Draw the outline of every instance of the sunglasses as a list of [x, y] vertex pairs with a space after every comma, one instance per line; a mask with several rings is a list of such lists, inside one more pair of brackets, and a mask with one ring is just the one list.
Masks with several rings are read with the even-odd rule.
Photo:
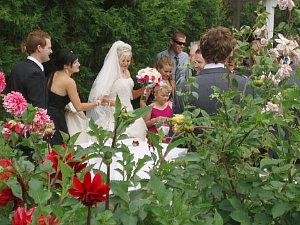
[[186, 43], [185, 42], [181, 42], [176, 40], [173, 40], [177, 45], [181, 45], [185, 46]]

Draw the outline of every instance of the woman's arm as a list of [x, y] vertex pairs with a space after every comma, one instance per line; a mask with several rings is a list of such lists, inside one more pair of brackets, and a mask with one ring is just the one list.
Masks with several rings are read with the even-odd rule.
[[132, 90], [132, 95], [134, 100], [135, 99], [143, 95], [144, 94], [144, 90], [147, 88], [144, 86], [143, 86], [141, 88], [134, 90]]
[[[145, 123], [147, 127], [148, 128], [156, 125], [162, 118], [161, 116], [155, 118], [151, 118], [151, 109], [150, 111], [144, 118]], [[154, 106], [152, 105], [151, 105], [152, 107]]]
[[151, 93], [152, 89], [148, 88], [146, 88], [146, 94], [145, 99], [140, 99], [140, 107], [143, 107], [147, 105], [148, 104], [146, 104], [149, 97]]
[[[142, 86], [141, 88], [134, 90], [132, 90], [132, 98], [135, 99], [141, 96], [141, 94], [142, 96], [146, 87]], [[132, 78], [131, 77], [131, 75], [128, 69], [125, 74], [126, 79]]]
[[82, 103], [79, 97], [77, 89], [76, 83], [72, 78], [70, 79], [69, 79], [66, 85], [66, 90], [69, 97], [72, 103], [77, 111], [84, 111], [92, 109], [101, 104], [101, 102], [102, 98], [98, 98], [95, 102], [87, 103]]

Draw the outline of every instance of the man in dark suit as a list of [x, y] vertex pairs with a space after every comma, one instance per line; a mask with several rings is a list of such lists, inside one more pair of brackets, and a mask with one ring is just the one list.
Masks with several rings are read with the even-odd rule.
[[[229, 29], [224, 27], [216, 27], [208, 30], [202, 37], [200, 41], [200, 50], [204, 59], [206, 63], [200, 75], [196, 77], [196, 81], [199, 86], [197, 87], [191, 87], [191, 92], [195, 92], [199, 95], [199, 99], [192, 96], [189, 97], [189, 104], [197, 108], [200, 108], [204, 110], [209, 114], [215, 113], [218, 107], [216, 100], [211, 98], [210, 96], [213, 92], [212, 86], [215, 86], [219, 88], [223, 91], [228, 91], [231, 87], [229, 80], [235, 79], [238, 85], [237, 89], [242, 91], [247, 83], [247, 79], [241, 76], [235, 75], [230, 74], [228, 80], [228, 72], [225, 66], [225, 62], [231, 53], [236, 42]], [[181, 113], [185, 110], [182, 97], [176, 95], [174, 99], [175, 103], [173, 109], [174, 113]], [[177, 88], [183, 92], [186, 92], [187, 88], [186, 82], [184, 82]], [[250, 93], [250, 89], [246, 89], [246, 94]]]
[[47, 108], [47, 83], [42, 63], [46, 62], [50, 60], [49, 56], [52, 52], [51, 45], [51, 39], [48, 33], [40, 30], [36, 30], [29, 33], [24, 43], [24, 47], [29, 56], [24, 60], [18, 63], [13, 69], [11, 73], [9, 78], [10, 86], [10, 91], [17, 91], [23, 94], [28, 103], [41, 108]]

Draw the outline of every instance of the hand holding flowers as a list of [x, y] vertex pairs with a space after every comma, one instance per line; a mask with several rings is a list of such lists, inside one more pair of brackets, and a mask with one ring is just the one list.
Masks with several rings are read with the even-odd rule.
[[139, 70], [137, 76], [136, 75], [137, 79], [138, 83], [139, 83], [146, 86], [146, 88], [142, 97], [143, 100], [145, 100], [146, 96], [147, 90], [156, 86], [159, 86], [162, 80], [162, 77], [160, 73], [154, 68], [152, 68], [146, 67], [146, 68]]

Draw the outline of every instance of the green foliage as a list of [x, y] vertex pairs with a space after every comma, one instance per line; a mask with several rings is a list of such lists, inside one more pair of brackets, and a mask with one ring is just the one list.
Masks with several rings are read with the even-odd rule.
[[[91, 120], [89, 133], [97, 142], [84, 149], [74, 144], [78, 134], [72, 137], [66, 148], [54, 146], [61, 157], [57, 157], [57, 172], [52, 167], [52, 163], [42, 161], [49, 150], [44, 140], [33, 134], [23, 139], [16, 134], [12, 135], [12, 141], [8, 142], [4, 137], [0, 138], [1, 158], [14, 158], [14, 175], [8, 180], [0, 183], [11, 188], [14, 195], [30, 206], [37, 206], [33, 221], [42, 213], [46, 216], [50, 214], [54, 215], [59, 219], [61, 224], [86, 224], [88, 209], [68, 194], [75, 172], [66, 161], [67, 155], [71, 152], [73, 161], [80, 162], [95, 158], [109, 166], [116, 153], [123, 156], [118, 161], [121, 168], [117, 170], [122, 175], [122, 180], [110, 181], [109, 176], [102, 172], [104, 181], [109, 183], [112, 192], [107, 210], [102, 202], [92, 209], [91, 218], [92, 224], [141, 224], [166, 225], [170, 224], [229, 225], [237, 224], [266, 225], [282, 225], [297, 224], [300, 218], [299, 198], [300, 194], [299, 151], [299, 123], [300, 97], [299, 88], [289, 80], [284, 80], [276, 85], [269, 79], [255, 85], [262, 74], [276, 73], [279, 67], [278, 63], [267, 53], [271, 45], [262, 48], [255, 55], [255, 59], [260, 62], [251, 67], [251, 75], [249, 79], [255, 93], [255, 97], [238, 92], [223, 92], [215, 86], [212, 97], [217, 99], [220, 107], [215, 115], [209, 115], [201, 109], [190, 109], [185, 113], [175, 141], [169, 144], [165, 153], [161, 145], [162, 135], [149, 134], [152, 145], [150, 155], [135, 162], [127, 146], [119, 143], [125, 138], [124, 130], [138, 118], [142, 117], [151, 109], [147, 107], [130, 112], [122, 108], [118, 98], [116, 102], [115, 126], [113, 131], [105, 131]], [[52, 37], [54, 50], [60, 47], [69, 47], [80, 55], [82, 65], [79, 80], [80, 91], [86, 95], [111, 43], [119, 38], [132, 44], [134, 51], [133, 75], [140, 67], [151, 64], [156, 53], [168, 47], [169, 35], [175, 30], [183, 29], [191, 40], [197, 39], [202, 31], [209, 26], [225, 23], [221, 1], [203, 1], [205, 7], [198, 9], [198, 1], [145, 1], [93, 1], [48, 1], [46, 5], [43, 1], [5, 1], [1, 1], [0, 17], [1, 27], [0, 47], [7, 56], [0, 55], [0, 65], [6, 72], [10, 70], [17, 59], [24, 57], [17, 51], [19, 43], [30, 30], [39, 27], [48, 31]], [[236, 64], [242, 59], [250, 55], [249, 35], [253, 35], [254, 29], [262, 26], [267, 14], [257, 9], [258, 18], [253, 26], [244, 26], [237, 34], [239, 48], [234, 54]], [[279, 23], [278, 31], [282, 31], [286, 35], [295, 35], [298, 31], [290, 26], [299, 24], [299, 11], [295, 10], [292, 14], [292, 23]], [[170, 162], [166, 162], [166, 156], [178, 145], [185, 145], [192, 151]], [[8, 204], [0, 213], [1, 224], [10, 224], [13, 208], [13, 204]], [[20, 155], [22, 145], [32, 148], [35, 152], [32, 163]], [[150, 179], [140, 179], [137, 174], [146, 163], [151, 163], [152, 168], [149, 173]], [[279, 112], [262, 110], [269, 101], [279, 104]], [[30, 108], [23, 116], [23, 120], [31, 122], [36, 109]], [[82, 180], [85, 171], [101, 172], [90, 164], [84, 171], [75, 173]], [[197, 135], [185, 126], [193, 127], [202, 130]], [[194, 86], [195, 77], [188, 80], [189, 86]], [[241, 98], [239, 104], [232, 100], [237, 97]], [[185, 94], [197, 96], [188, 90]], [[277, 157], [269, 157], [272, 151]], [[280, 91], [282, 98], [275, 97]]]
[[[75, 77], [82, 100], [86, 100], [93, 82], [103, 63], [105, 56], [114, 41], [122, 40], [132, 45], [133, 53], [132, 76], [134, 76], [140, 68], [154, 65], [156, 53], [168, 48], [170, 35], [176, 31], [182, 31], [186, 33], [188, 42], [198, 40], [202, 32], [207, 28], [214, 25], [221, 25], [225, 17], [221, 0], [204, 0], [199, 7], [199, 1], [193, 0], [176, 0], [171, 2], [159, 0], [149, 1], [145, 0], [117, 1], [92, 0], [88, 1], [62, 1], [58, 0], [50, 1], [10, 1], [1, 0], [0, 19], [0, 46], [1, 50], [0, 61], [0, 68], [8, 75], [16, 63], [26, 56], [20, 52], [20, 45], [30, 31], [39, 28], [48, 32], [51, 36], [54, 54], [50, 57], [53, 59], [58, 48], [70, 48], [80, 57], [81, 71]], [[46, 63], [46, 68], [52, 69], [52, 63]]]

